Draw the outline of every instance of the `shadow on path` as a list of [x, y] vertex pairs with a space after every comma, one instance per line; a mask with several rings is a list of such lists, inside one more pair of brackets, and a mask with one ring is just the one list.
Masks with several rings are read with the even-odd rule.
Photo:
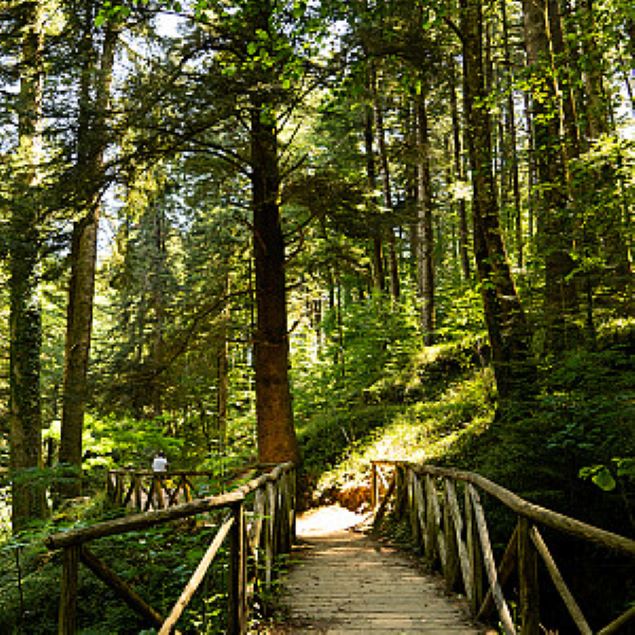
[[272, 634], [295, 633], [323, 633], [332, 635], [350, 633], [418, 633], [430, 635], [475, 635], [485, 632], [470, 623], [465, 604], [459, 598], [446, 594], [440, 577], [424, 574], [413, 559], [359, 531], [366, 518], [337, 506], [332, 506], [309, 511], [298, 519], [298, 543], [294, 548], [290, 570], [283, 580], [282, 611], [287, 619], [266, 631]]

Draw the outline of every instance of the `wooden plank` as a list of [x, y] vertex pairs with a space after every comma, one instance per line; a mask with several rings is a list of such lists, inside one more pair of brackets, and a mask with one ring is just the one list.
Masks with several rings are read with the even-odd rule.
[[142, 498], [141, 491], [142, 493], [141, 479], [138, 475], [134, 475], [135, 490], [134, 501], [134, 506], [137, 511], [140, 511], [142, 506]]
[[459, 506], [456, 490], [454, 483], [451, 479], [446, 479], [445, 483], [447, 500], [450, 512], [452, 516], [458, 554], [464, 590], [468, 600], [473, 597], [473, 583], [471, 569], [471, 564], [466, 546], [462, 538], [464, 526], [463, 520]]
[[415, 478], [414, 489], [414, 496], [417, 509], [417, 520], [419, 528], [419, 534], [420, 538], [419, 543], [420, 545], [423, 538], [424, 544], [424, 550], [425, 548], [425, 539], [426, 535], [425, 531], [426, 515], [426, 506], [425, 497], [423, 493], [423, 487], [419, 476], [413, 472], [414, 480]]
[[502, 626], [506, 635], [515, 635], [516, 631], [509, 608], [505, 600], [498, 580], [496, 566], [492, 550], [487, 527], [484, 513], [478, 493], [472, 485], [468, 485], [471, 500], [482, 551], [485, 569], [489, 582]]
[[378, 498], [378, 478], [377, 473], [378, 467], [373, 461], [371, 464], [371, 492], [371, 509], [374, 514], [377, 506]]
[[153, 480], [155, 484], [155, 489], [157, 500], [157, 508], [162, 509], [166, 507], [164, 501], [163, 491], [164, 484], [163, 486], [164, 480], [163, 476], [156, 475]]
[[396, 486], [396, 475], [397, 474], [393, 473], [392, 479], [384, 497], [381, 502], [377, 511], [374, 518], [373, 523], [376, 527], [381, 522], [386, 511], [389, 500], [395, 490]]
[[58, 635], [74, 635], [76, 632], [78, 576], [79, 556], [79, 547], [72, 545], [65, 548], [63, 554], [63, 561], [59, 612], [58, 631]]
[[632, 606], [625, 612], [606, 626], [599, 631], [598, 631], [597, 635], [612, 635], [620, 631], [627, 623], [635, 618], [635, 606]]
[[155, 626], [161, 626], [164, 620], [160, 613], [153, 608], [131, 587], [123, 580], [109, 567], [102, 561], [97, 558], [86, 546], [82, 546], [80, 553], [81, 562], [88, 568], [101, 580], [113, 590], [128, 606], [148, 620], [148, 622]]
[[427, 475], [425, 479], [426, 501], [426, 532], [427, 536], [425, 558], [429, 565], [433, 567], [438, 560], [444, 568], [446, 558], [444, 541], [440, 530], [441, 516], [438, 499], [436, 486], [432, 477]]
[[539, 531], [533, 526], [529, 533], [532, 541], [543, 560], [555, 586], [577, 627], [582, 635], [592, 635], [592, 631], [575, 599], [568, 588], [550, 552]]
[[241, 635], [245, 632], [247, 615], [246, 604], [246, 573], [244, 508], [242, 502], [234, 505], [232, 510], [233, 516], [230, 538], [230, 553], [228, 599], [228, 635]]
[[275, 555], [275, 541], [274, 520], [277, 512], [276, 507], [276, 503], [275, 490], [272, 483], [268, 482], [265, 488], [266, 505], [265, 542], [264, 548], [265, 552], [265, 589], [269, 590], [273, 579], [273, 567]]
[[[515, 569], [518, 559], [518, 528], [516, 525], [507, 545], [500, 563], [498, 567], [498, 580], [502, 588], [505, 585]], [[487, 618], [496, 607], [490, 587], [488, 589], [480, 609], [476, 615], [477, 620], [483, 620]]]
[[151, 480], [149, 489], [147, 492], [147, 496], [143, 511], [148, 512], [153, 505], [154, 493], [156, 480], [155, 482], [154, 476]]
[[472, 575], [472, 588], [473, 594], [469, 599], [472, 612], [475, 615], [480, 607], [484, 596], [483, 583], [484, 578], [482, 553], [479, 547], [479, 540], [469, 488], [467, 485], [465, 488], [465, 510], [466, 532], [467, 549], [469, 556], [470, 564], [470, 568]]
[[529, 521], [521, 517], [518, 522], [517, 528], [518, 538], [518, 563], [520, 624], [521, 635], [536, 635], [541, 632], [540, 619], [540, 587], [538, 575], [538, 564], [537, 553], [531, 542], [529, 532]]
[[159, 635], [169, 635], [180, 617], [203, 580], [209, 568], [232, 526], [236, 521], [235, 516], [231, 516], [225, 519], [213, 540], [172, 609], [169, 615], [163, 623], [159, 631]]
[[131, 502], [135, 487], [135, 483], [134, 478], [132, 478], [126, 493], [124, 497], [122, 506], [125, 507]]
[[408, 469], [407, 473], [408, 487], [408, 502], [410, 526], [412, 539], [415, 545], [420, 545], [421, 541], [421, 527], [419, 521], [419, 502], [416, 493], [418, 477], [414, 471]]
[[449, 479], [444, 479], [443, 531], [446, 554], [446, 560], [443, 572], [448, 591], [453, 591], [458, 580], [459, 574], [459, 559], [457, 539], [453, 524], [452, 513], [451, 514], [448, 492], [448, 487]]

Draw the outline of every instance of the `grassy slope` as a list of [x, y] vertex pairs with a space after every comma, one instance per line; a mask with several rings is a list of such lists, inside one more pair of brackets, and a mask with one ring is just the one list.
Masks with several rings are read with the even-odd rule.
[[[363, 386], [362, 371], [339, 382], [330, 379], [331, 398], [300, 418], [299, 436], [304, 456], [305, 477], [315, 500], [325, 501], [345, 484], [367, 482], [370, 459], [398, 459], [419, 460], [477, 470], [524, 496], [569, 514], [626, 534], [634, 530], [632, 501], [633, 469], [628, 459], [635, 455], [634, 397], [635, 373], [632, 362], [632, 336], [614, 342], [607, 341], [597, 352], [574, 351], [558, 366], [543, 367], [543, 386], [531, 418], [509, 423], [496, 419], [494, 378], [484, 359], [486, 352], [477, 338], [408, 352], [397, 364], [386, 363], [381, 373], [367, 372], [369, 381]], [[614, 477], [615, 487], [607, 492], [579, 474], [583, 467], [605, 465]], [[615, 461], [616, 456], [627, 459], [626, 469]], [[315, 399], [323, 399], [323, 389], [315, 390]]]

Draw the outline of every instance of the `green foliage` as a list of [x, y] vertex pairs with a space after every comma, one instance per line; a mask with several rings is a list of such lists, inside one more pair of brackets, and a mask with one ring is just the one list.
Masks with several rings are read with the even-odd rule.
[[[204, 525], [194, 526], [183, 523], [146, 531], [134, 532], [97, 541], [91, 545], [91, 550], [129, 583], [156, 609], [165, 614], [171, 609], [219, 527], [210, 519]], [[32, 633], [36, 635], [55, 632], [57, 620], [57, 598], [59, 593], [60, 553], [50, 554], [41, 544], [47, 530], [46, 526], [38, 532], [15, 538], [0, 549], [0, 630], [4, 633]], [[138, 633], [143, 625], [142, 620], [87, 570], [81, 566], [79, 580], [78, 619], [81, 632], [102, 635], [113, 633], [129, 634]], [[221, 550], [218, 559], [179, 624], [179, 628], [186, 632], [217, 633], [224, 629], [226, 598], [225, 588], [226, 552]]]

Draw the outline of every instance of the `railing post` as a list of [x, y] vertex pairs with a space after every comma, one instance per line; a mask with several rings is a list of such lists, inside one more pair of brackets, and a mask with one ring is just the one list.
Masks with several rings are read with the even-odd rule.
[[472, 503], [469, 491], [469, 486], [465, 486], [465, 514], [467, 551], [470, 564], [470, 570], [472, 578], [472, 597], [469, 598], [471, 610], [474, 615], [478, 612], [484, 597], [483, 570], [483, 559], [481, 550], [479, 544], [478, 530], [476, 525]]
[[434, 567], [438, 558], [440, 561], [438, 546], [437, 534], [438, 530], [433, 498], [437, 496], [436, 488], [432, 478], [429, 474], [426, 474], [425, 479], [426, 520], [425, 532], [426, 536], [424, 548], [424, 553], [425, 559], [430, 567]]
[[265, 495], [264, 539], [265, 561], [265, 589], [269, 591], [273, 576], [273, 563], [275, 555], [275, 516], [277, 512], [276, 508], [275, 489], [271, 482], [267, 482], [264, 494]]
[[447, 589], [451, 591], [455, 588], [459, 575], [459, 557], [457, 540], [450, 507], [450, 489], [452, 486], [450, 479], [444, 478], [444, 495], [443, 522], [444, 538], [446, 553], [446, 560], [444, 574]]
[[228, 596], [228, 634], [233, 635], [242, 635], [246, 630], [246, 561], [244, 507], [242, 501], [232, 506], [234, 522], [231, 529], [230, 538], [229, 589]]
[[417, 495], [417, 477], [415, 473], [411, 468], [407, 468], [408, 490], [409, 511], [410, 519], [411, 532], [413, 543], [418, 547], [421, 542], [421, 529], [419, 521], [419, 509], [418, 505], [419, 501]]
[[401, 464], [396, 464], [394, 470], [395, 468], [395, 511], [398, 516], [401, 516], [407, 503], [407, 493], [406, 468]]
[[371, 509], [374, 516], [377, 509], [378, 501], [378, 485], [377, 466], [375, 462], [371, 462]]
[[141, 481], [141, 475], [136, 473], [133, 475], [134, 481], [134, 506], [136, 511], [142, 511]]
[[294, 544], [296, 540], [296, 522], [297, 500], [297, 473], [294, 466], [288, 473], [288, 477], [290, 480], [290, 502], [291, 506], [290, 515], [290, 531], [291, 543]]
[[520, 635], [535, 635], [540, 632], [539, 623], [540, 614], [539, 605], [539, 589], [537, 553], [530, 538], [529, 528], [529, 521], [525, 518], [520, 517], [518, 523], [518, 563], [520, 614], [521, 626]]
[[61, 583], [61, 588], [59, 612], [58, 635], [75, 635], [77, 628], [76, 619], [77, 609], [78, 572], [79, 564], [79, 551], [80, 547], [76, 544], [65, 548], [63, 552], [63, 563]]
[[116, 505], [121, 506], [123, 499], [123, 476], [120, 472], [116, 472], [116, 482], [115, 487], [114, 498]]
[[282, 474], [278, 482], [278, 496], [280, 508], [279, 531], [280, 540], [279, 543], [279, 553], [288, 553], [290, 549], [290, 537], [289, 514], [289, 497], [288, 486], [286, 474]]

